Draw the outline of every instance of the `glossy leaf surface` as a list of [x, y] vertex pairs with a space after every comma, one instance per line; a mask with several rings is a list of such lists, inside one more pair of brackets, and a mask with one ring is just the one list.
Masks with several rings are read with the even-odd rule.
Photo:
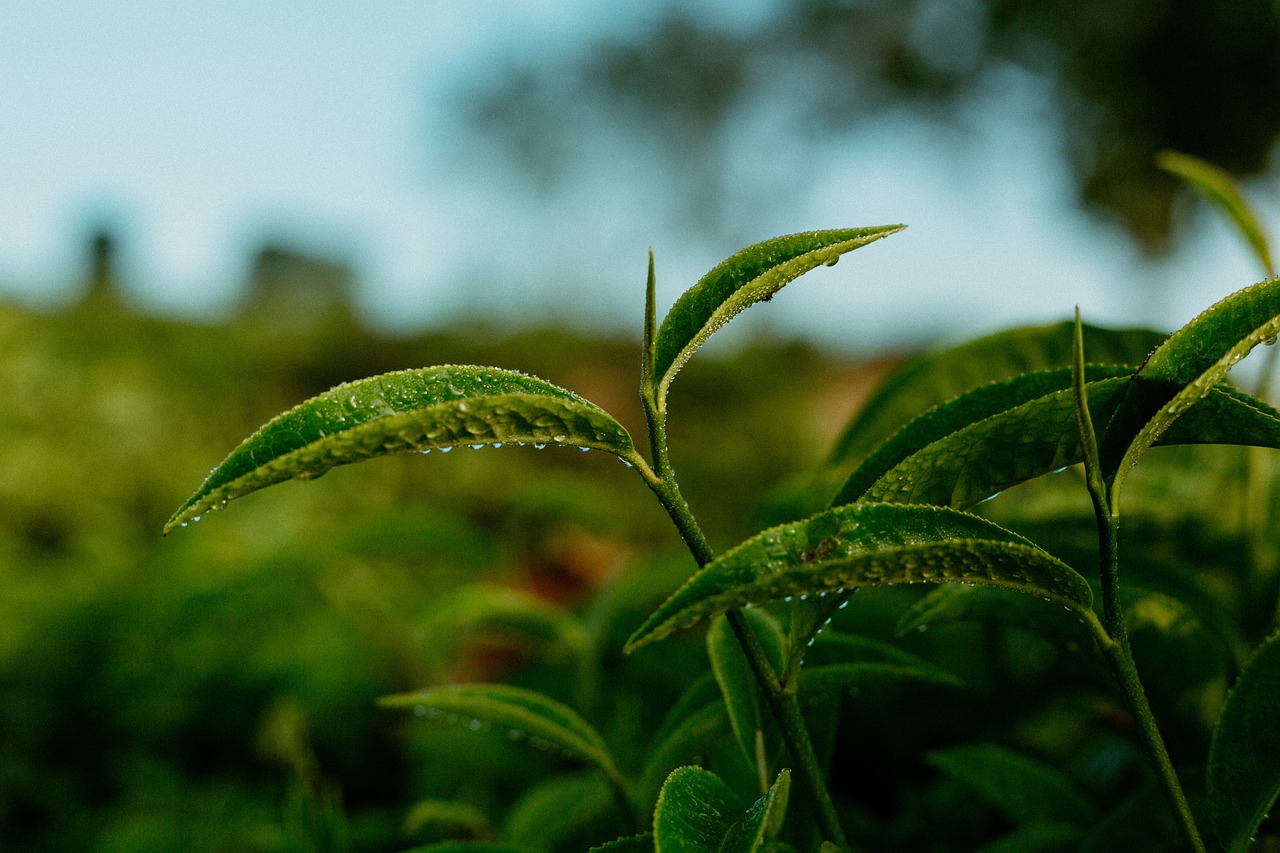
[[[767, 712], [752, 670], [726, 619], [720, 618], [713, 622], [706, 635], [708, 656], [715, 679], [720, 688], [732, 728], [747, 761], [754, 766], [762, 758], [756, 754], [764, 742]], [[744, 615], [768, 656], [775, 672], [782, 672], [783, 648], [784, 641], [777, 623], [767, 614], [757, 609], [745, 610]]]
[[612, 779], [620, 779], [619, 774], [606, 746], [597, 732], [571, 708], [539, 693], [508, 685], [494, 684], [469, 684], [437, 687], [386, 697], [378, 701], [382, 707], [409, 710], [419, 716], [467, 726], [476, 730], [492, 727], [516, 733], [513, 737], [537, 747], [560, 752], [596, 766]]
[[866, 586], [926, 582], [955, 582], [1001, 586], [1049, 598], [1092, 618], [1092, 596], [1087, 583], [1077, 573], [1027, 540], [978, 517], [940, 507], [881, 504], [854, 504], [825, 511], [806, 520], [765, 530], [709, 563], [658, 608], [631, 638], [626, 648], [633, 649], [732, 608], [800, 595], [820, 595]]
[[723, 843], [717, 850], [727, 853], [755, 853], [760, 850], [767, 836], [777, 833], [784, 819], [789, 798], [791, 778], [790, 771], [783, 769], [765, 794], [749, 807], [746, 814], [738, 819], [728, 833]]
[[[837, 443], [830, 462], [834, 466], [849, 465], [863, 461], [878, 445], [917, 416], [979, 387], [1030, 373], [1069, 368], [1074, 323], [1064, 322], [1046, 326], [1011, 329], [927, 353], [911, 358], [884, 380], [847, 428]], [[1146, 329], [1114, 330], [1085, 325], [1083, 329], [1088, 362], [1099, 365], [1140, 365], [1166, 336]]]
[[1131, 383], [1100, 441], [1103, 465], [1115, 491], [1129, 469], [1163, 433], [1221, 381], [1229, 370], [1256, 346], [1274, 339], [1280, 331], [1280, 279], [1273, 279], [1236, 292], [1199, 315], [1158, 347]]
[[338, 386], [272, 419], [232, 451], [167, 523], [166, 531], [251, 492], [292, 478], [313, 480], [334, 467], [392, 453], [515, 443], [568, 445], [602, 450], [630, 460], [636, 456], [630, 435], [609, 414], [575, 394], [538, 378], [511, 371], [475, 366], [442, 366], [384, 374]]
[[715, 774], [700, 767], [686, 766], [672, 771], [662, 788], [654, 814], [654, 838], [657, 853], [719, 853], [728, 834], [742, 813], [742, 805], [737, 795]]
[[714, 332], [752, 304], [769, 299], [786, 284], [818, 266], [834, 264], [841, 255], [900, 230], [903, 226], [890, 226], [807, 232], [771, 239], [743, 249], [715, 267], [676, 301], [656, 332], [652, 378], [660, 409], [671, 381], [692, 355]]
[[1207, 771], [1207, 783], [1210, 811], [1220, 842], [1229, 853], [1243, 853], [1262, 820], [1280, 794], [1280, 681], [1280, 634], [1273, 634], [1252, 656], [1228, 696], [1213, 735]]

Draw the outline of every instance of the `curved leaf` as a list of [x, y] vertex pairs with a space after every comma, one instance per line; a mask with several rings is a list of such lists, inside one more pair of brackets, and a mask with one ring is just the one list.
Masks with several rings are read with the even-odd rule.
[[166, 532], [250, 492], [292, 478], [317, 478], [333, 467], [401, 451], [447, 449], [460, 445], [491, 446], [507, 443], [555, 444], [605, 450], [633, 463], [637, 457], [630, 435], [609, 414], [573, 393], [532, 376], [490, 367], [450, 365], [389, 373], [338, 386], [274, 418], [232, 451], [166, 524]]
[[923, 626], [968, 621], [987, 621], [1020, 628], [1058, 642], [1087, 641], [1088, 637], [1078, 620], [1058, 608], [1032, 597], [993, 587], [969, 587], [954, 585], [945, 585], [933, 590], [902, 613], [895, 630], [900, 637]]
[[928, 760], [948, 775], [970, 785], [981, 798], [1016, 824], [1044, 822], [1065, 823], [1084, 828], [1097, 819], [1097, 810], [1072, 781], [1055, 768], [1002, 746], [991, 744], [971, 744], [929, 753]]
[[674, 767], [694, 759], [733, 733], [723, 700], [716, 695], [712, 701], [696, 709], [689, 709], [653, 741], [638, 785], [641, 803], [646, 806], [651, 805], [658, 795], [662, 784]]
[[686, 765], [671, 772], [662, 788], [654, 814], [654, 836], [656, 853], [719, 853], [726, 837], [737, 821], [743, 809], [737, 795], [716, 774], [699, 767]]
[[1221, 168], [1196, 157], [1178, 152], [1166, 150], [1157, 154], [1156, 163], [1161, 169], [1181, 178], [1197, 189], [1226, 214], [1249, 244], [1261, 264], [1266, 275], [1272, 277], [1276, 274], [1265, 232], [1256, 213], [1240, 192], [1230, 174]]
[[[837, 504], [855, 500], [879, 502], [932, 504], [966, 509], [1010, 487], [1081, 462], [1082, 457], [1072, 392], [1069, 388], [1030, 401], [965, 426], [912, 452], [892, 465], [860, 493], [868, 477], [856, 472], [836, 499]], [[1280, 447], [1280, 413], [1261, 401], [1225, 386], [1213, 388], [1156, 442], [1161, 445], [1211, 443]], [[1131, 381], [1121, 377], [1088, 382], [1088, 403], [1095, 423], [1108, 421], [1132, 387]], [[867, 462], [881, 469], [893, 461], [892, 457], [876, 455]], [[898, 451], [907, 453], [918, 441], [904, 441]], [[962, 398], [942, 408], [967, 405]], [[910, 424], [902, 432], [915, 431]], [[940, 423], [940, 415], [930, 414]]]
[[1203, 312], [1157, 348], [1133, 379], [1100, 442], [1101, 456], [1114, 496], [1128, 471], [1163, 432], [1225, 378], [1226, 373], [1258, 344], [1273, 341], [1280, 331], [1280, 279], [1272, 279], [1237, 292]]
[[963, 682], [955, 675], [941, 668], [928, 663], [912, 664], [867, 661], [863, 662], [829, 664], [804, 667], [800, 674], [800, 691], [807, 696], [829, 696], [833, 694], [844, 694], [877, 684], [897, 684], [907, 681], [914, 681], [954, 687], [964, 687]]
[[1243, 853], [1262, 820], [1280, 794], [1280, 728], [1277, 724], [1277, 711], [1280, 707], [1280, 634], [1273, 634], [1250, 659], [1228, 696], [1212, 738], [1207, 771], [1207, 790], [1211, 816], [1220, 842], [1228, 853]]
[[882, 504], [854, 504], [825, 511], [801, 522], [774, 527], [757, 534], [706, 565], [654, 612], [627, 642], [627, 652], [734, 607], [801, 595], [823, 595], [858, 587], [921, 582], [977, 583], [1015, 589], [1058, 601], [1092, 620], [1091, 593], [1087, 583], [1076, 572], [1027, 540], [978, 517], [941, 507]]
[[1081, 827], [1064, 823], [1046, 823], [1031, 823], [1020, 826], [999, 839], [982, 846], [975, 853], [1066, 853], [1079, 850], [1079, 844], [1083, 834]]
[[716, 266], [677, 300], [660, 325], [654, 343], [652, 381], [659, 409], [663, 408], [670, 382], [692, 355], [714, 332], [752, 304], [769, 299], [786, 284], [818, 266], [834, 264], [842, 254], [901, 230], [904, 226], [890, 226], [808, 232], [770, 239], [741, 250]]
[[612, 840], [601, 845], [595, 846], [589, 849], [588, 853], [654, 853], [654, 840], [651, 832]]
[[[746, 759], [751, 766], [764, 767], [763, 761], [765, 757], [757, 754], [764, 743], [765, 722], [768, 717], [762, 710], [763, 701], [753, 672], [725, 618], [714, 620], [706, 636], [708, 655], [714, 677], [720, 688], [731, 726]], [[784, 640], [779, 627], [772, 617], [757, 608], [742, 611], [769, 657], [775, 672], [781, 672]], [[762, 780], [762, 786], [767, 783], [767, 774]]]
[[466, 725], [476, 730], [494, 727], [505, 729], [512, 737], [539, 748], [555, 750], [598, 767], [612, 780], [621, 780], [620, 775], [602, 738], [590, 725], [568, 706], [535, 692], [503, 684], [468, 684], [437, 687], [381, 698], [378, 705], [388, 708], [412, 710], [416, 715]]
[[410, 811], [404, 820], [404, 833], [409, 836], [415, 836], [427, 831], [456, 837], [460, 836], [475, 839], [491, 838], [494, 834], [483, 812], [471, 803], [434, 799], [419, 801]]
[[781, 827], [788, 803], [791, 778], [789, 770], [783, 769], [765, 794], [748, 808], [746, 815], [740, 818], [731, 828], [723, 842], [716, 850], [724, 853], [755, 853], [760, 849], [767, 836], [775, 835]]
[[[1029, 373], [1070, 367], [1074, 323], [1067, 321], [1046, 326], [1011, 329], [923, 354], [910, 359], [885, 379], [842, 434], [829, 462], [834, 466], [856, 463], [866, 458], [878, 445], [918, 415], [981, 386]], [[1082, 329], [1090, 363], [1098, 365], [1140, 365], [1167, 335], [1144, 329], [1115, 330], [1086, 325]]]
[[473, 585], [458, 590], [442, 598], [426, 617], [420, 629], [426, 639], [426, 645], [437, 654], [452, 647], [470, 632], [488, 630], [514, 633], [552, 647], [562, 657], [566, 654], [576, 662], [582, 663], [587, 655], [590, 642], [584, 627], [574, 616], [529, 593], [513, 588]]
[[501, 837], [513, 844], [532, 850], [562, 850], [566, 843], [609, 812], [614, 804], [612, 793], [598, 774], [557, 775], [542, 781], [525, 792], [510, 809], [503, 823]]

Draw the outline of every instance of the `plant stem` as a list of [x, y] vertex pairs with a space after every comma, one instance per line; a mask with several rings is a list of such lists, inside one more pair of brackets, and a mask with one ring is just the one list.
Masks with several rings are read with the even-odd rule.
[[1113, 507], [1104, 506], [1098, 514], [1103, 606], [1106, 632], [1112, 642], [1108, 645], [1100, 645], [1124, 694], [1150, 758], [1161, 780], [1168, 800], [1190, 849], [1202, 853], [1206, 850], [1182, 787], [1168, 753], [1138, 674], [1132, 653], [1119, 595], [1118, 568], [1118, 516]]
[[[815, 753], [793, 685], [787, 689], [782, 686], [763, 648], [740, 609], [731, 609], [727, 614], [728, 621], [780, 728], [786, 743], [798, 765], [796, 769], [809, 788], [816, 804], [819, 823], [824, 834], [844, 851], [849, 847]], [[656, 472], [641, 461], [636, 467], [665, 508], [700, 567], [712, 561], [714, 553], [680, 491], [666, 458], [665, 450], [660, 439], [655, 441], [655, 462], [662, 474]]]

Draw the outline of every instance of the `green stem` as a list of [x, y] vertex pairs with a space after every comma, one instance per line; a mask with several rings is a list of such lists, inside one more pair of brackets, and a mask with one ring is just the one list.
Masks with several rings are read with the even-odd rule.
[[1138, 674], [1132, 653], [1119, 593], [1118, 572], [1118, 515], [1112, 507], [1106, 507], [1097, 515], [1101, 550], [1101, 572], [1105, 630], [1112, 642], [1101, 647], [1126, 699], [1150, 758], [1162, 782], [1166, 797], [1178, 821], [1189, 849], [1201, 853], [1206, 850], [1179, 779], [1173, 766]]
[[[727, 612], [729, 623], [780, 727], [785, 741], [798, 765], [796, 769], [810, 790], [817, 808], [819, 824], [826, 837], [844, 850], [850, 849], [815, 754], [794, 688], [786, 689], [781, 685], [764, 650], [740, 609], [734, 609]], [[666, 456], [664, 442], [659, 434], [654, 442], [656, 472], [641, 460], [632, 462], [666, 510], [699, 566], [704, 566], [713, 559], [714, 553], [680, 491]], [[661, 427], [661, 413], [654, 407], [650, 423]]]

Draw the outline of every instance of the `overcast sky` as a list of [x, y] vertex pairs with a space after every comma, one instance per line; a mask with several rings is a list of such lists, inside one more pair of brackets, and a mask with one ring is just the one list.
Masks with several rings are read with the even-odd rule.
[[[405, 330], [440, 323], [459, 311], [496, 311], [513, 318], [570, 315], [621, 329], [638, 328], [646, 252], [656, 249], [661, 298], [668, 302], [737, 246], [708, 247], [688, 240], [659, 219], [659, 206], [630, 203], [646, 191], [644, 175], [622, 163], [602, 171], [601, 184], [547, 203], [496, 170], [460, 169], [447, 152], [465, 143], [445, 96], [483, 64], [512, 51], [571, 50], [591, 33], [641, 25], [657, 6], [588, 0], [318, 3], [282, 2], [161, 3], [156, 0], [30, 3], [0, 0], [0, 296], [38, 302], [67, 298], [81, 268], [87, 234], [100, 221], [117, 228], [131, 294], [150, 311], [213, 319], [231, 310], [254, 248], [270, 237], [352, 264], [361, 278], [360, 310], [372, 323]], [[1195, 236], [1169, 264], [1142, 263], [1120, 235], [1076, 212], [1031, 80], [1011, 80], [972, 107], [974, 133], [961, 140], [942, 138], [910, 119], [889, 114], [844, 146], [813, 159], [783, 218], [762, 212], [756, 239], [798, 230], [905, 222], [910, 229], [813, 274], [761, 309], [753, 327], [865, 347], [910, 343], [1015, 323], [1060, 320], [1077, 304], [1093, 322], [1178, 326], [1202, 307], [1260, 276], [1236, 239], [1205, 210]], [[1265, 216], [1280, 227], [1280, 192], [1274, 180], [1250, 186]], [[767, 159], [770, 150], [745, 148], [735, 157]], [[744, 14], [767, 14], [763, 0]]]

